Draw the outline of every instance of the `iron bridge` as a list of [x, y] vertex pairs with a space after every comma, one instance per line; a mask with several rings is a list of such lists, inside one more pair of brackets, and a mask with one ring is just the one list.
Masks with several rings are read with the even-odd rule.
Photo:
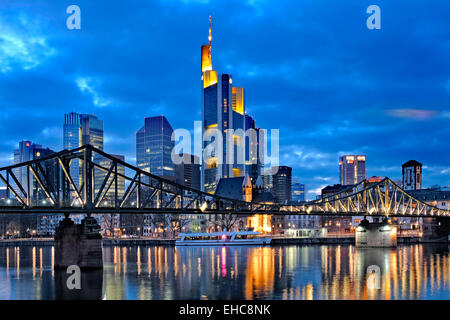
[[178, 184], [173, 181], [152, 174], [127, 163], [90, 145], [86, 145], [72, 150], [66, 150], [30, 161], [0, 168], [0, 182], [6, 186], [6, 199], [0, 199], [0, 214], [31, 213], [63, 214], [222, 214], [254, 215], [252, 214], [350, 216], [365, 215], [403, 217], [450, 217], [450, 212], [433, 206], [414, 198], [388, 178], [372, 184], [366, 180], [341, 192], [315, 200], [293, 205], [249, 202], [213, 195]]

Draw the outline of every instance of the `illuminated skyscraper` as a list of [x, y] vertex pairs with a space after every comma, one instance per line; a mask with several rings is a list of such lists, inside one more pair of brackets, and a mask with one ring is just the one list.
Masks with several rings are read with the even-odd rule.
[[[96, 175], [95, 179], [97, 180], [94, 187], [95, 193], [98, 193], [105, 178], [106, 178], [107, 172], [95, 168], [95, 175]], [[96, 156], [96, 161], [100, 166], [106, 169], [110, 169], [111, 165], [112, 165], [112, 161], [102, 156]], [[117, 180], [117, 189], [118, 187], [117, 193], [119, 198], [123, 197], [125, 190], [125, 179], [119, 176]], [[106, 194], [103, 199], [106, 201], [113, 201], [115, 193], [115, 183], [113, 183]], [[125, 175], [125, 169], [123, 165], [119, 164], [117, 166], [117, 171], [119, 175]], [[124, 162], [125, 162], [125, 157], [122, 155], [110, 155], [113, 157]], [[114, 178], [114, 175], [110, 175], [110, 176], [105, 186], [109, 186], [112, 182]]]
[[98, 149], [103, 150], [104, 145], [104, 141], [103, 134], [104, 136], [103, 127], [103, 121], [98, 119], [96, 116], [92, 115], [84, 114], [80, 114], [81, 134], [82, 134], [81, 139], [82, 145], [89, 144]]
[[136, 132], [136, 159], [137, 167], [152, 174], [163, 177], [174, 179], [175, 174], [174, 169], [174, 165], [171, 158], [171, 153], [174, 146], [174, 141], [171, 140], [173, 130], [166, 117], [162, 115], [160, 116], [145, 118], [145, 123], [143, 127]]
[[[227, 74], [219, 74], [213, 68], [211, 50], [212, 35], [211, 30], [211, 18], [210, 16], [209, 38], [208, 36], [209, 44], [201, 46], [201, 70], [202, 74], [201, 79], [202, 93], [201, 97], [202, 111], [203, 135], [209, 129], [215, 129], [220, 133], [223, 139], [221, 144], [222, 150], [216, 150], [204, 156], [202, 163], [202, 170], [201, 174], [203, 190], [210, 193], [214, 193], [220, 178], [225, 178], [245, 176], [247, 171], [251, 169], [256, 171], [250, 175], [257, 176], [258, 166], [252, 168], [249, 163], [252, 157], [256, 157], [256, 151], [250, 152], [246, 145], [248, 139], [243, 135], [247, 128], [255, 128], [253, 123], [248, 126], [247, 117], [245, 113], [245, 89], [241, 87], [233, 87], [233, 80], [231, 75]], [[233, 149], [233, 156], [227, 154], [228, 143], [234, 143], [230, 150]], [[232, 139], [228, 142], [227, 137], [228, 130], [233, 130]], [[204, 151], [211, 142], [203, 142]], [[244, 153], [245, 160], [239, 156]]]
[[[12, 169], [15, 176], [25, 192], [30, 196], [31, 203], [35, 205], [45, 205], [49, 200], [32, 173], [25, 166]], [[40, 144], [35, 144], [30, 141], [20, 141], [18, 149], [14, 150], [14, 164], [24, 163], [23, 162], [35, 160], [45, 157], [54, 153], [54, 151], [48, 148], [43, 148]], [[18, 221], [22, 228], [21, 232], [27, 229], [35, 230], [39, 221], [40, 215], [31, 214], [29, 215], [18, 215]], [[53, 164], [53, 160], [42, 161], [41, 166], [45, 175], [51, 183], [55, 184], [58, 179], [58, 171]], [[14, 189], [24, 200], [26, 197], [21, 191], [19, 187], [14, 182]]]
[[[39, 144], [35, 144], [30, 141], [20, 141], [18, 149], [14, 150], [14, 164], [17, 164], [38, 159], [52, 154], [55, 152], [48, 148], [44, 148]], [[29, 174], [26, 167], [19, 167], [14, 169], [13, 170], [14, 174], [21, 185], [26, 192], [30, 191], [30, 196], [36, 204], [37, 201], [47, 199], [42, 189], [31, 173]], [[57, 170], [49, 163], [45, 162], [41, 164], [45, 173], [49, 179], [55, 181], [57, 178]], [[19, 188], [15, 184], [14, 188], [17, 193], [21, 194]]]
[[[114, 230], [119, 227], [120, 218], [120, 214], [103, 214], [98, 217], [101, 227], [106, 233], [110, 235], [114, 234]], [[110, 175], [105, 185], [110, 187], [106, 193], [106, 187], [102, 192], [102, 204], [106, 206], [114, 205], [116, 190], [115, 180], [114, 175]], [[117, 197], [120, 201], [125, 193], [125, 180], [123, 177], [125, 174], [125, 167], [118, 163], [117, 168], [118, 177], [117, 178]], [[106, 178], [107, 172], [95, 168], [95, 194], [98, 194], [105, 178]], [[110, 169], [113, 163], [110, 159], [105, 158], [102, 156], [96, 156], [96, 162], [105, 169]], [[113, 157], [124, 162], [125, 162], [125, 156], [121, 155], [110, 155]]]
[[295, 202], [304, 202], [306, 199], [306, 189], [305, 184], [301, 184], [301, 183], [296, 182], [292, 184], [292, 190], [291, 188], [292, 194], [292, 201]]
[[[64, 149], [68, 149], [68, 150], [77, 148], [87, 144], [91, 145], [98, 149], [103, 150], [103, 144], [104, 140], [103, 135], [103, 121], [98, 119], [95, 115], [81, 114], [73, 112], [64, 115], [63, 136], [63, 143]], [[81, 171], [82, 173], [81, 163], [78, 159], [71, 162], [70, 169], [70, 173], [77, 187], [81, 185], [82, 176]]]
[[345, 155], [340, 157], [339, 162], [339, 167], [340, 185], [353, 185], [358, 183], [366, 179], [366, 155]]
[[273, 176], [273, 186], [272, 193], [278, 203], [287, 204], [291, 202], [292, 196], [291, 190], [292, 182], [292, 168], [287, 166], [280, 166], [274, 169], [276, 173]]

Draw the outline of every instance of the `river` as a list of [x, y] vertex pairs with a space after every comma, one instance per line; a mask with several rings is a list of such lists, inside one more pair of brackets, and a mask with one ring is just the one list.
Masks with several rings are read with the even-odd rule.
[[185, 247], [179, 248], [168, 246], [138, 247], [103, 247], [104, 271], [82, 272], [81, 290], [68, 290], [66, 284], [68, 275], [65, 271], [54, 271], [54, 247], [0, 247], [0, 299], [75, 299], [79, 298], [100, 299], [306, 299], [450, 299], [450, 260], [449, 245], [412, 244], [399, 246], [395, 249], [358, 249], [351, 245], [239, 247]]

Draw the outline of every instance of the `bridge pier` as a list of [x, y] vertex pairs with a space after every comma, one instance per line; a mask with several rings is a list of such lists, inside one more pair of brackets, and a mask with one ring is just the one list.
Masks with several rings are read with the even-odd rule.
[[397, 232], [396, 228], [388, 224], [386, 217], [380, 222], [375, 222], [371, 223], [365, 218], [356, 229], [355, 240], [356, 247], [397, 247]]
[[88, 216], [82, 220], [81, 224], [76, 224], [67, 216], [61, 221], [55, 232], [55, 269], [67, 268], [71, 265], [75, 265], [83, 269], [99, 269], [103, 268], [102, 244], [102, 237], [99, 232], [100, 228], [95, 218]]

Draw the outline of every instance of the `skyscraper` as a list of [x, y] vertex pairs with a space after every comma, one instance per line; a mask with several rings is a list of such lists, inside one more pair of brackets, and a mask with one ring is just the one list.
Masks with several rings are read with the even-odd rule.
[[175, 175], [177, 183], [193, 189], [200, 190], [200, 166], [198, 157], [190, 154], [182, 154], [183, 159], [184, 159], [183, 163], [175, 165]]
[[143, 127], [136, 132], [136, 159], [137, 167], [145, 171], [158, 176], [174, 179], [175, 174], [174, 169], [174, 165], [171, 158], [171, 153], [174, 146], [174, 141], [171, 140], [173, 130], [166, 117], [162, 115], [160, 116], [145, 118], [145, 123]]
[[[105, 178], [106, 178], [107, 172], [104, 171], [97, 168], [94, 169], [96, 179], [99, 182], [96, 181], [94, 188], [96, 194], [98, 193]], [[117, 192], [119, 199], [124, 195], [125, 191], [125, 179], [119, 176], [117, 180], [117, 188], [118, 188]], [[106, 169], [110, 169], [111, 165], [112, 165], [112, 161], [102, 156], [97, 156], [96, 161], [100, 166]], [[113, 183], [104, 197], [104, 201], [113, 201], [115, 194], [115, 183]], [[119, 175], [125, 175], [125, 169], [123, 165], [117, 164], [117, 171]], [[125, 162], [125, 156], [121, 155], [110, 155], [113, 157], [124, 162]], [[105, 186], [109, 186], [114, 178], [111, 174]]]
[[[81, 114], [73, 112], [64, 115], [63, 136], [63, 148], [68, 150], [77, 148], [87, 144], [91, 145], [98, 149], [103, 150], [103, 145], [104, 141], [103, 134], [103, 121], [98, 119], [95, 115]], [[76, 159], [71, 162], [70, 169], [70, 173], [76, 185], [80, 187], [82, 179], [82, 169], [80, 160]]]
[[103, 120], [99, 120], [96, 116], [92, 115], [84, 114], [80, 114], [81, 134], [82, 134], [81, 139], [81, 145], [89, 144], [98, 149], [103, 150], [104, 146], [104, 141]]
[[291, 193], [292, 177], [292, 168], [287, 166], [280, 166], [277, 168], [275, 168], [276, 174], [273, 175], [273, 187], [272, 192], [278, 204], [279, 203], [286, 204], [290, 202], [292, 197]]
[[295, 202], [304, 202], [306, 199], [306, 189], [305, 184], [301, 184], [301, 183], [296, 182], [292, 184], [292, 190], [291, 188], [292, 194], [292, 201]]
[[[210, 19], [208, 44], [201, 47], [201, 82], [202, 92], [201, 96], [202, 114], [202, 123], [203, 135], [210, 130], [216, 130], [221, 135], [222, 139], [219, 149], [204, 156], [202, 163], [202, 170], [201, 174], [203, 190], [210, 193], [214, 193], [220, 178], [225, 178], [245, 176], [247, 170], [251, 168], [249, 163], [251, 159], [256, 157], [257, 152], [250, 153], [246, 144], [246, 138], [243, 133], [249, 128], [255, 128], [254, 123], [249, 125], [248, 119], [245, 113], [245, 89], [241, 87], [233, 87], [233, 80], [231, 74], [219, 74], [213, 70], [211, 48], [212, 37], [211, 28], [211, 16]], [[232, 140], [227, 141], [227, 132], [231, 134], [231, 130], [233, 130]], [[208, 145], [212, 142], [203, 142], [203, 150], [207, 149]], [[227, 154], [229, 148], [233, 151], [234, 155]], [[256, 165], [255, 172], [252, 176], [256, 175], [258, 168]], [[244, 154], [245, 159], [242, 159], [241, 154]], [[234, 145], [227, 146], [230, 142]]]
[[[44, 148], [39, 144], [35, 144], [30, 141], [20, 141], [18, 149], [14, 150], [14, 164], [17, 164], [45, 157], [55, 152], [48, 148]], [[21, 185], [26, 192], [30, 191], [30, 197], [35, 201], [43, 200], [47, 198], [40, 186], [34, 178], [32, 174], [28, 174], [26, 167], [19, 167], [14, 169], [13, 170], [14, 174]], [[57, 179], [57, 172], [51, 164], [42, 163], [43, 170], [49, 179]], [[21, 194], [19, 188], [16, 184], [14, 188], [17, 193]]]
[[353, 185], [358, 183], [366, 179], [366, 155], [345, 155], [340, 157], [339, 162], [339, 167], [340, 185]]
[[98, 149], [103, 150], [104, 141], [103, 136], [103, 121], [98, 119], [95, 115], [84, 114], [80, 114], [73, 112], [64, 115], [64, 119], [63, 134], [64, 134], [63, 141], [64, 148], [70, 150], [84, 145], [89, 144]]
[[[13, 169], [13, 172], [24, 191], [29, 195], [31, 203], [35, 205], [45, 205], [49, 200], [41, 186], [35, 178], [33, 174], [24, 166]], [[54, 153], [54, 151], [48, 148], [43, 148], [42, 145], [32, 143], [31, 141], [20, 141], [18, 149], [14, 150], [14, 164], [24, 163], [22, 162], [30, 161], [45, 157]], [[32, 230], [36, 230], [38, 224], [40, 215], [32, 214], [27, 215], [18, 215], [18, 222], [21, 228], [21, 234], [27, 229]], [[42, 161], [41, 165], [43, 172], [50, 182], [55, 185], [58, 178], [58, 171], [52, 162], [53, 160]], [[24, 200], [26, 195], [23, 195], [19, 187], [14, 182], [14, 189]]]
[[[101, 227], [108, 235], [113, 235], [115, 234], [114, 230], [119, 227], [120, 218], [120, 214], [102, 214], [99, 219]], [[114, 206], [116, 191], [115, 180], [113, 183], [114, 176], [110, 175], [105, 186], [110, 186], [108, 191], [106, 193], [106, 189], [102, 190], [103, 199], [102, 200], [102, 204], [106, 206]], [[121, 200], [125, 193], [125, 179], [119, 175], [125, 176], [125, 167], [119, 163], [117, 166], [117, 199]], [[107, 172], [95, 168], [94, 171], [96, 182], [94, 188], [96, 196], [99, 193], [104, 180], [106, 178]], [[103, 168], [109, 169], [113, 163], [110, 159], [105, 158], [102, 156], [96, 156], [96, 162]], [[124, 162], [125, 162], [125, 156], [121, 155], [110, 155], [113, 157]]]
[[254, 118], [246, 114], [245, 115], [245, 130], [252, 129], [254, 130], [255, 136], [253, 142], [250, 137], [245, 137], [245, 172], [251, 177], [252, 183], [256, 183], [257, 178], [263, 174], [264, 164], [264, 157], [263, 159], [264, 151], [263, 149], [265, 144], [264, 141], [263, 129], [257, 128]]

